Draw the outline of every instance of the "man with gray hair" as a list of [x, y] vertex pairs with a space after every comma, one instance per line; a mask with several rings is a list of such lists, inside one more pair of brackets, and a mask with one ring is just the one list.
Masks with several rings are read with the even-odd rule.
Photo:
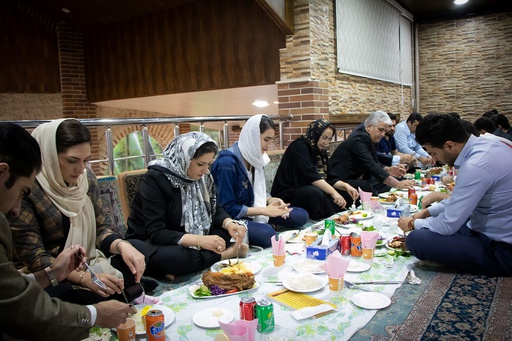
[[392, 187], [402, 189], [410, 188], [414, 186], [414, 180], [399, 180], [394, 177], [400, 177], [406, 173], [406, 169], [403, 165], [389, 166], [385, 166], [379, 163], [376, 153], [376, 145], [385, 134], [392, 122], [387, 113], [383, 111], [376, 111], [367, 118], [364, 123], [364, 129], [356, 132], [338, 146], [330, 158], [331, 166], [327, 181], [331, 184], [340, 180], [349, 183], [352, 187], [356, 188], [360, 187], [363, 191], [370, 191], [377, 195], [388, 190]]

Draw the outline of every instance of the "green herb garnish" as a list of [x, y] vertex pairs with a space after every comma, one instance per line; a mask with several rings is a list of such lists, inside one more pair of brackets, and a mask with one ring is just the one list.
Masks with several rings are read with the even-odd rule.
[[201, 284], [201, 286], [193, 293], [197, 296], [203, 297], [206, 296], [211, 296], [211, 293], [208, 287], [203, 284]]

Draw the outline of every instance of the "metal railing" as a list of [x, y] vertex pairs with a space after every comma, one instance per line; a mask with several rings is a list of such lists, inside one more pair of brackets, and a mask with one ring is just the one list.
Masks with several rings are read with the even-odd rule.
[[[83, 125], [90, 127], [105, 127], [106, 155], [106, 159], [92, 160], [89, 163], [98, 163], [107, 162], [110, 175], [114, 175], [114, 167], [115, 161], [131, 159], [143, 157], [145, 166], [151, 161], [151, 151], [150, 136], [148, 126], [153, 125], [174, 124], [174, 136], [180, 135], [180, 129], [179, 125], [182, 123], [199, 123], [199, 131], [204, 132], [204, 122], [224, 122], [222, 131], [223, 141], [223, 148], [229, 148], [229, 143], [228, 132], [229, 126], [228, 122], [239, 121], [245, 121], [253, 116], [218, 116], [216, 117], [173, 117], [151, 118], [109, 118], [87, 119], [78, 119]], [[111, 128], [113, 126], [120, 126], [123, 125], [138, 125], [142, 127], [141, 131], [143, 143], [143, 156], [130, 156], [119, 158], [114, 158], [114, 149], [113, 134]], [[293, 117], [292, 115], [282, 116], [268, 116], [273, 120], [278, 121], [280, 150], [283, 149], [283, 126], [284, 122], [291, 121]], [[21, 120], [17, 121], [9, 121], [21, 126], [26, 129], [32, 129], [43, 123], [49, 122], [52, 120]]]

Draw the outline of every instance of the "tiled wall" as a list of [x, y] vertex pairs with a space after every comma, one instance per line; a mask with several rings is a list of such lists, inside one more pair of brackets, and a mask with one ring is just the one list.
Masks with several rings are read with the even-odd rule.
[[457, 112], [472, 121], [487, 111], [494, 108], [505, 115], [509, 114], [509, 120], [512, 107], [512, 13], [503, 13], [458, 20], [453, 20], [419, 25], [418, 29], [419, 45], [419, 59], [420, 109], [421, 113], [434, 112]]

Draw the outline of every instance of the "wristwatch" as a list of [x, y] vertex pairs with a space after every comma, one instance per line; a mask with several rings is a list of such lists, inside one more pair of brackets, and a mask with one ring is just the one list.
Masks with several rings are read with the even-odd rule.
[[52, 269], [51, 270], [50, 266], [49, 266], [44, 269], [44, 270], [50, 281], [53, 287], [54, 287], [58, 285], [58, 282], [54, 273]]

